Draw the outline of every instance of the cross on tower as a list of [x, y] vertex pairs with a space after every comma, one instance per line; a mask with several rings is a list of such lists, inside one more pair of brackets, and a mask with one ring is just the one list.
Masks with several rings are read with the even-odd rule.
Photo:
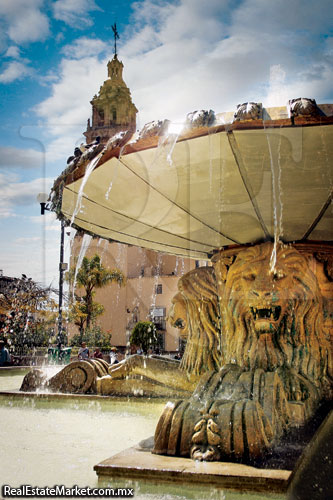
[[117, 55], [117, 47], [116, 42], [118, 38], [119, 40], [119, 35], [117, 31], [116, 23], [113, 23], [115, 24], [110, 27], [112, 28], [114, 35], [114, 51], [116, 57]]

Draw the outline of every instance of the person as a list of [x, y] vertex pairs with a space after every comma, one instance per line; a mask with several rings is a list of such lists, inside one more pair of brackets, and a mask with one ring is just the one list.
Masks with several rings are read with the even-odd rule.
[[81, 360], [88, 359], [90, 356], [88, 347], [87, 347], [85, 342], [82, 342], [81, 347], [79, 350], [78, 354], [78, 358]]
[[95, 352], [93, 354], [93, 358], [98, 359], [103, 359], [103, 355], [99, 348], [100, 347], [96, 347]]
[[118, 360], [117, 357], [117, 349], [116, 347], [112, 347], [110, 351], [110, 364], [112, 365], [120, 362]]
[[58, 344], [58, 357], [59, 361], [63, 361], [64, 355], [65, 355], [64, 346], [63, 344]]
[[11, 364], [11, 358], [8, 350], [5, 346], [5, 343], [2, 339], [0, 342], [0, 366], [7, 366]]

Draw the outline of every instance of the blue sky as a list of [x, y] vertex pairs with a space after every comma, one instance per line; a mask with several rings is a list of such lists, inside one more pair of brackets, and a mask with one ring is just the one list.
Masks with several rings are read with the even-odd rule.
[[56, 285], [57, 275], [59, 224], [50, 213], [42, 220], [36, 200], [37, 193], [48, 188], [66, 165], [66, 159], [83, 139], [82, 133], [90, 116], [90, 101], [106, 78], [106, 63], [113, 55], [112, 23], [116, 22], [120, 36], [118, 53], [125, 66], [124, 78], [131, 91], [133, 100], [138, 109], [138, 129], [150, 120], [168, 118], [175, 121], [183, 121], [187, 113], [199, 109], [212, 109], [217, 112], [234, 110], [239, 103], [252, 100], [262, 102], [264, 106], [285, 105], [288, 99], [299, 97], [315, 98], [318, 103], [333, 102], [332, 88], [333, 38], [332, 30], [333, 4], [331, 0], [234, 0], [180, 0], [176, 1], [150, 0], [0, 0], [0, 49], [2, 57], [0, 67], [1, 117], [0, 131], [0, 226], [1, 230], [0, 267], [6, 275], [19, 276], [24, 273], [39, 281]]

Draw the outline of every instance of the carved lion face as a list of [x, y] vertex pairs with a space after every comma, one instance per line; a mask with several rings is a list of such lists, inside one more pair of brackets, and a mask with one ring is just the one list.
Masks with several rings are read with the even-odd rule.
[[[266, 334], [272, 335], [278, 333], [283, 320], [294, 315], [301, 305], [301, 301], [310, 304], [315, 300], [314, 293], [317, 287], [313, 276], [305, 276], [310, 271], [304, 268], [303, 258], [295, 259], [295, 255], [289, 252], [279, 252], [279, 259], [274, 269], [271, 268], [269, 259], [270, 255], [266, 255], [262, 258], [249, 263], [245, 262], [240, 266], [241, 274], [233, 285], [232, 296], [239, 294], [238, 286], [241, 285], [241, 301], [246, 300], [247, 304], [242, 307], [242, 313], [249, 328], [259, 335]], [[309, 289], [306, 283], [310, 281], [313, 286]]]
[[169, 311], [167, 319], [170, 325], [181, 330], [181, 336], [187, 336], [188, 332], [188, 325], [186, 308], [186, 304], [184, 298], [181, 293], [177, 293], [173, 298], [171, 307]]
[[[322, 299], [317, 280], [306, 257], [290, 246], [279, 246], [275, 249], [271, 242], [252, 247], [240, 252], [229, 269], [226, 279], [223, 294], [220, 301], [222, 311], [224, 362], [234, 362], [247, 369], [261, 368], [272, 370], [284, 365], [293, 366], [299, 372], [305, 373], [311, 371], [314, 378], [318, 377], [317, 369], [319, 365], [320, 322], [322, 318]], [[276, 261], [274, 267], [270, 264], [273, 250], [276, 250]]]
[[319, 300], [320, 295], [316, 278], [311, 270], [305, 257], [291, 247], [278, 247], [276, 262], [272, 267], [271, 260], [273, 248], [272, 243], [268, 243], [247, 249], [239, 254], [235, 262], [231, 267], [227, 276], [225, 291], [228, 296], [228, 303], [243, 319], [250, 330], [258, 335], [266, 334], [273, 335], [280, 331], [282, 322], [288, 317], [293, 317], [300, 314], [304, 315], [311, 306]]

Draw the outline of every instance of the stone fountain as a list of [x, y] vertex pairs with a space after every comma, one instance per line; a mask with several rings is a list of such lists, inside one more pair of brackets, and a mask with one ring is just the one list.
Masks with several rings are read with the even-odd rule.
[[[187, 346], [180, 365], [158, 359], [135, 356], [115, 367], [95, 362], [80, 362], [68, 366], [51, 380], [42, 382], [52, 388], [72, 392], [92, 392], [104, 395], [131, 394], [140, 386], [146, 395], [168, 395], [178, 400], [167, 404], [156, 428], [153, 454], [193, 458], [200, 461], [231, 461], [254, 464], [279, 448], [287, 435], [293, 440], [293, 430], [307, 425], [319, 412], [323, 420], [332, 397], [333, 268], [332, 179], [332, 105], [317, 105], [313, 99], [292, 99], [286, 108], [264, 108], [258, 102], [239, 105], [235, 114], [204, 112], [190, 113], [180, 135], [168, 133], [168, 122], [153, 122], [136, 138], [129, 133], [116, 136], [104, 147], [93, 148], [72, 163], [55, 182], [51, 197], [52, 207], [61, 219], [86, 232], [111, 240], [211, 262], [210, 266], [195, 269], [180, 279], [169, 320], [187, 335]], [[110, 184], [113, 191], [107, 200], [103, 194]], [[83, 199], [85, 209], [79, 210]]]

